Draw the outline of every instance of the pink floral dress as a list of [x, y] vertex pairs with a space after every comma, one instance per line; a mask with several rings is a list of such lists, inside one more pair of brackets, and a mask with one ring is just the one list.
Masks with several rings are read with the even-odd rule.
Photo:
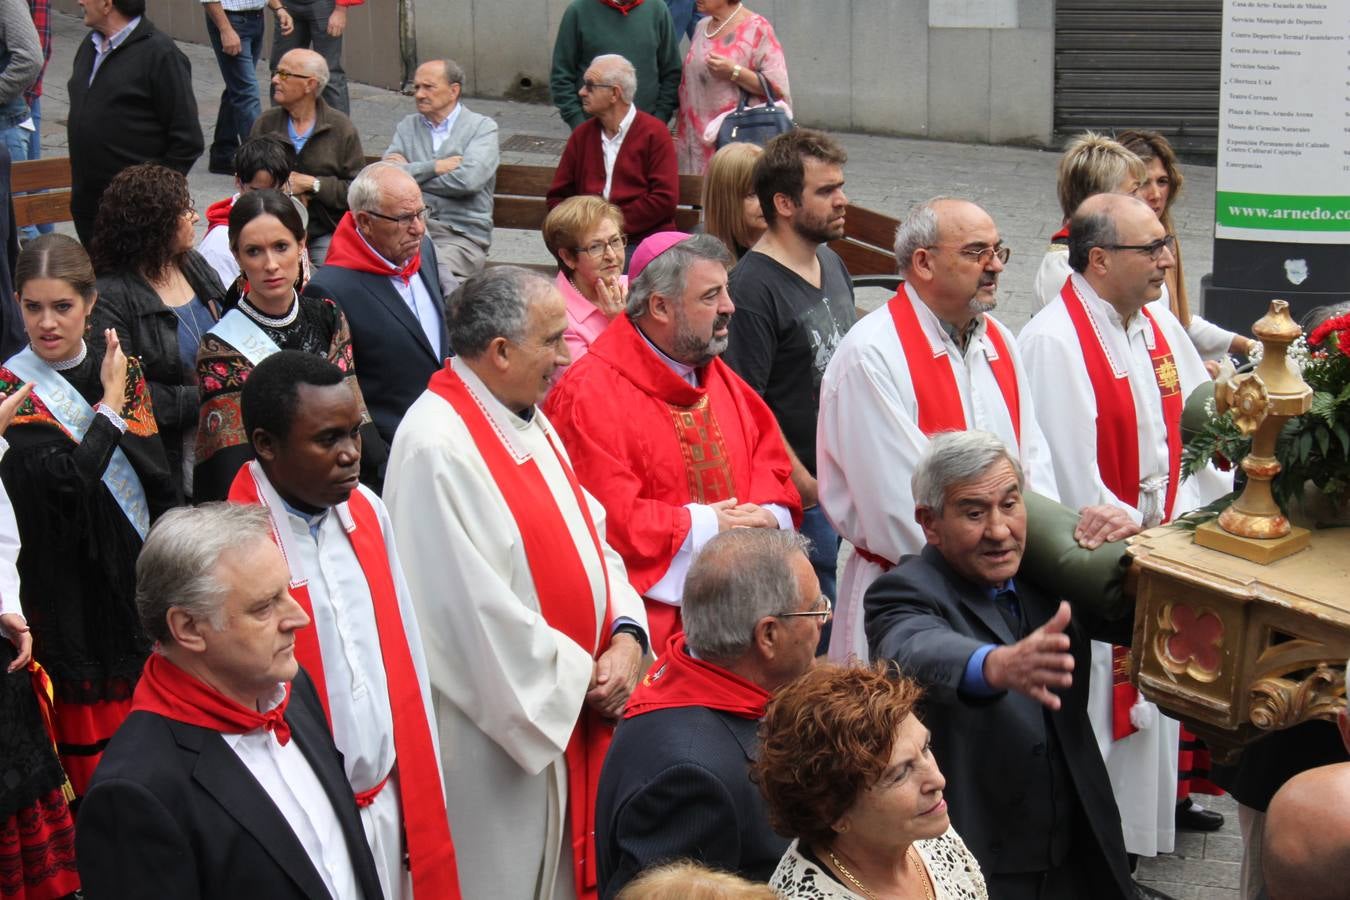
[[714, 76], [705, 64], [709, 53], [719, 54], [746, 68], [762, 72], [773, 88], [775, 99], [788, 101], [789, 87], [785, 58], [780, 44], [769, 21], [762, 16], [747, 9], [736, 16], [736, 20], [711, 39], [706, 36], [712, 18], [706, 16], [698, 24], [683, 64], [683, 75], [679, 92], [679, 114], [675, 141], [680, 173], [702, 175], [716, 148], [714, 143], [704, 143], [703, 136], [706, 126], [714, 117], [735, 107], [739, 99], [739, 89], [726, 79]]

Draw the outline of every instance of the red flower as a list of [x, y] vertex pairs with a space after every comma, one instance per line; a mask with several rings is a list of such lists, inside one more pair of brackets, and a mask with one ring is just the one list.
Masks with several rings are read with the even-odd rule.
[[1233, 467], [1233, 463], [1223, 453], [1215, 452], [1212, 457], [1212, 464], [1219, 470], [1225, 472], [1231, 471]]
[[1308, 338], [1309, 345], [1326, 345], [1334, 348], [1346, 355], [1350, 355], [1350, 314], [1328, 318], [1316, 327]]

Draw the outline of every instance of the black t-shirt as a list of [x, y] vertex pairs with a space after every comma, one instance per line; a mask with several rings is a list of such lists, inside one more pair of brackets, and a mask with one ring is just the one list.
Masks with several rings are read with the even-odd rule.
[[856, 320], [852, 282], [840, 257], [823, 245], [816, 250], [821, 270], [821, 288], [816, 288], [767, 255], [752, 250], [743, 257], [729, 275], [729, 291], [737, 309], [730, 323], [730, 342], [723, 359], [763, 397], [776, 416], [792, 448], [814, 477], [816, 466], [816, 432], [821, 379], [840, 340]]

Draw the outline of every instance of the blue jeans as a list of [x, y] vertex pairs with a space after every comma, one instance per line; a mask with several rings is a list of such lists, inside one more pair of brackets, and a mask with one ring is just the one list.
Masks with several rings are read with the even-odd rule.
[[322, 95], [325, 103], [346, 115], [350, 115], [350, 103], [346, 77], [342, 64], [342, 36], [330, 37], [326, 31], [329, 17], [335, 9], [335, 0], [291, 0], [285, 4], [294, 22], [294, 29], [288, 37], [275, 32], [271, 57], [271, 70], [275, 71], [281, 57], [291, 49], [302, 48], [312, 49], [323, 57], [329, 69], [330, 77]]
[[247, 139], [254, 123], [262, 110], [258, 93], [256, 65], [262, 54], [265, 22], [263, 11], [225, 13], [232, 27], [239, 36], [241, 48], [238, 54], [232, 56], [223, 53], [220, 32], [207, 15], [207, 31], [225, 84], [216, 121], [214, 136], [209, 153], [210, 168], [233, 170], [233, 154], [240, 144]]
[[[822, 593], [834, 603], [836, 599], [838, 557], [840, 546], [840, 538], [818, 505], [804, 511], [800, 533], [811, 541], [812, 547], [808, 557], [817, 575]], [[823, 653], [829, 648], [832, 620], [822, 630], [818, 653]]]

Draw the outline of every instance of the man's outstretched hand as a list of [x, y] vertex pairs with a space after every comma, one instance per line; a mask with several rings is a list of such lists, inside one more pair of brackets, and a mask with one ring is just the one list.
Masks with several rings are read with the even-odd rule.
[[1070, 651], [1070, 638], [1065, 632], [1071, 620], [1071, 609], [1067, 602], [1061, 601], [1059, 608], [1052, 618], [1025, 638], [1012, 645], [1000, 646], [989, 652], [985, 659], [983, 674], [988, 685], [997, 690], [1013, 690], [1031, 697], [1052, 710], [1059, 710], [1062, 702], [1055, 691], [1071, 687], [1074, 659]]

